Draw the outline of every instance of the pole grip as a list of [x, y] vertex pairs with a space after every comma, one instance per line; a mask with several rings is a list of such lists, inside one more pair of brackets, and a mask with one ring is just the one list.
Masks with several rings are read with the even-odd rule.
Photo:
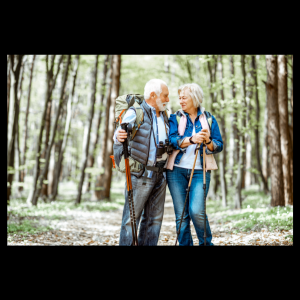
[[[128, 136], [123, 143], [122, 141], [123, 147], [123, 151], [124, 157], [126, 160], [129, 156], [128, 149]], [[122, 123], [121, 125], [121, 129], [125, 130], [128, 135], [128, 123]]]

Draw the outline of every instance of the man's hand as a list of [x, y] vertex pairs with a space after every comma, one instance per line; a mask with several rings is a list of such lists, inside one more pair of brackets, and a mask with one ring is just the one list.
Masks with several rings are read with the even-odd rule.
[[123, 142], [124, 142], [127, 137], [127, 134], [125, 130], [121, 129], [120, 129], [117, 134], [117, 140], [122, 143]]

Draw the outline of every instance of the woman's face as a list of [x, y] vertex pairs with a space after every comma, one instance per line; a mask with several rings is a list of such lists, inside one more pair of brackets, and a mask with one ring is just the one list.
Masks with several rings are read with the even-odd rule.
[[191, 97], [189, 94], [189, 92], [186, 88], [186, 90], [181, 91], [179, 95], [179, 102], [183, 111], [187, 112], [191, 112], [195, 110], [195, 109], [192, 98]]

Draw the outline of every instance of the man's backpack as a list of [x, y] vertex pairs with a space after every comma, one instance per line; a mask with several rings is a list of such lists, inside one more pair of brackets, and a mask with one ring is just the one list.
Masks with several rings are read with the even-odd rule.
[[[116, 99], [115, 112], [115, 122], [114, 120], [115, 127], [115, 131], [119, 127], [128, 109], [133, 106], [135, 108], [137, 117], [133, 127], [132, 132], [130, 137], [131, 141], [135, 136], [140, 127], [143, 123], [144, 117], [143, 111], [140, 105], [144, 101], [144, 96], [139, 94], [128, 94], [120, 96]], [[114, 156], [110, 156], [112, 159], [114, 168], [123, 173], [126, 173], [125, 166], [125, 162], [123, 154], [122, 156], [123, 149], [123, 145], [114, 145]], [[130, 157], [129, 159], [130, 168], [132, 172], [139, 172], [144, 168], [141, 164]]]
[[132, 106], [135, 108], [137, 117], [136, 118], [132, 132], [131, 139], [133, 139], [137, 131], [143, 122], [144, 118], [143, 110], [142, 109], [140, 105], [143, 101], [144, 100], [144, 96], [139, 94], [127, 94], [129, 95], [124, 95], [120, 96], [116, 99], [115, 112], [115, 129], [117, 129], [122, 122], [122, 118], [124, 117], [128, 109]]

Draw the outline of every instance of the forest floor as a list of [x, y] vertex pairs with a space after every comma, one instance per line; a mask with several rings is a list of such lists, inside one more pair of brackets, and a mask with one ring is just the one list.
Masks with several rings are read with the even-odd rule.
[[[40, 204], [41, 209], [33, 208], [28, 208], [25, 203], [18, 206], [8, 206], [8, 228], [7, 245], [118, 245], [124, 199], [123, 194], [115, 193], [112, 202], [103, 203], [99, 210], [99, 202], [86, 202], [78, 207], [62, 205], [59, 200], [53, 204]], [[293, 211], [291, 207], [283, 208], [275, 208], [265, 207], [261, 204], [257, 207], [251, 208], [249, 204], [241, 210], [225, 209], [216, 209], [216, 204], [209, 200], [207, 206], [208, 217], [213, 235], [213, 245], [293, 245]], [[165, 204], [164, 216], [161, 230], [158, 245], [174, 245], [176, 237], [174, 208], [171, 197], [167, 192]], [[194, 245], [198, 245], [198, 240], [193, 226], [191, 226]], [[254, 194], [249, 193], [249, 197]]]

